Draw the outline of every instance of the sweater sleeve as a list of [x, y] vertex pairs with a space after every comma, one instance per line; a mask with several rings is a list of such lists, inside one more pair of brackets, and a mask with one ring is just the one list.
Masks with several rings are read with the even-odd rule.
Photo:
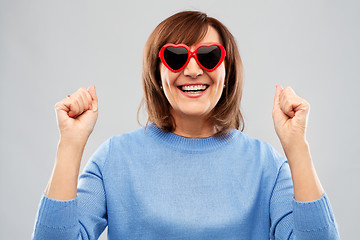
[[53, 239], [51, 240], [64, 239], [70, 240], [75, 239], [97, 239], [104, 230], [107, 225], [107, 215], [105, 191], [103, 183], [102, 169], [107, 158], [110, 146], [110, 138], [96, 150], [88, 162], [82, 174], [80, 175], [78, 184], [77, 195], [75, 199], [63, 201], [52, 199], [43, 194], [40, 202], [35, 224], [33, 235], [33, 240]]
[[287, 161], [285, 161], [280, 168], [278, 174], [273, 190], [270, 201], [270, 218], [271, 222], [270, 231], [270, 238], [273, 239], [316, 240], [331, 240], [340, 239], [333, 213], [327, 196], [325, 193], [320, 199], [309, 202], [300, 202], [295, 200], [294, 197], [293, 186], [290, 169]]

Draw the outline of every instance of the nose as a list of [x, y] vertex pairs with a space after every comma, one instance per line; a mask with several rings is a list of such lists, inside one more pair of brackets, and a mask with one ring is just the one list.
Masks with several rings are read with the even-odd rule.
[[193, 56], [190, 59], [189, 63], [187, 65], [184, 69], [184, 75], [193, 78], [197, 78], [197, 77], [202, 75], [203, 74], [203, 70], [198, 64]]

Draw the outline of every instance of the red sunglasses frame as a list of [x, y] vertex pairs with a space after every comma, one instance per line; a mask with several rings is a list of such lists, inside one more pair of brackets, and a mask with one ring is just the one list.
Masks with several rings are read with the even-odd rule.
[[[217, 43], [203, 44], [199, 44], [193, 52], [190, 50], [189, 46], [188, 46], [184, 44], [175, 44], [169, 43], [167, 44], [166, 44], [160, 49], [159, 56], [163, 64], [170, 70], [175, 73], [180, 71], [184, 69], [187, 65], [192, 57], [194, 57], [199, 66], [205, 70], [210, 72], [213, 71], [220, 66], [224, 59], [226, 55], [226, 52], [224, 48], [221, 44]], [[199, 48], [204, 46], [208, 47], [213, 46], [217, 46], [219, 47], [221, 51], [221, 55], [220, 59], [218, 63], [214, 68], [210, 69], [207, 68], [202, 65], [199, 61], [196, 53]], [[164, 56], [164, 52], [167, 47], [175, 47], [175, 48], [179, 47], [183, 47], [187, 50], [188, 54], [188, 58], [186, 62], [180, 69], [176, 70], [172, 69], [167, 63], [165, 60]]]

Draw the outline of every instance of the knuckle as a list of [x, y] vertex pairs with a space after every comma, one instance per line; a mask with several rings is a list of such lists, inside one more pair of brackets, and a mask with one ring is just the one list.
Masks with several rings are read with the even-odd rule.
[[84, 88], [80, 88], [73, 94], [76, 94], [76, 96], [82, 95], [84, 91]]
[[88, 91], [84, 88], [80, 88], [79, 91], [80, 93], [84, 93]]
[[80, 98], [83, 100], [87, 99], [87, 95], [88, 93], [86, 89], [82, 89], [80, 93]]
[[57, 102], [54, 106], [55, 109], [58, 109], [60, 107], [61, 103], [62, 102]]
[[55, 107], [60, 107], [58, 106], [64, 105], [64, 104], [66, 100], [66, 99], [67, 98], [63, 99], [55, 103]]
[[86, 92], [86, 95], [87, 99], [92, 100], [92, 98], [89, 92]]
[[79, 92], [76, 92], [76, 94], [74, 94], [73, 98], [70, 100], [77, 101], [75, 102], [79, 101], [80, 98], [81, 100], [81, 92], [77, 91]]
[[290, 95], [295, 95], [295, 94], [293, 90], [290, 86], [287, 86], [285, 89], [285, 94]]
[[78, 97], [78, 96], [74, 94], [75, 95], [71, 95], [73, 96], [69, 99], [69, 103], [73, 104], [74, 103], [77, 101]]

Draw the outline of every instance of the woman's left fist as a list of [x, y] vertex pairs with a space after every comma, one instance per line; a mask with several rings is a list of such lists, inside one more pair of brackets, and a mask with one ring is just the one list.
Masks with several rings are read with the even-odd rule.
[[305, 137], [307, 122], [308, 115], [310, 108], [309, 103], [305, 100], [296, 95], [291, 87], [283, 88], [277, 84], [276, 89], [272, 114], [275, 128], [275, 130], [284, 148], [285, 147], [294, 144], [300, 141], [305, 141]]

